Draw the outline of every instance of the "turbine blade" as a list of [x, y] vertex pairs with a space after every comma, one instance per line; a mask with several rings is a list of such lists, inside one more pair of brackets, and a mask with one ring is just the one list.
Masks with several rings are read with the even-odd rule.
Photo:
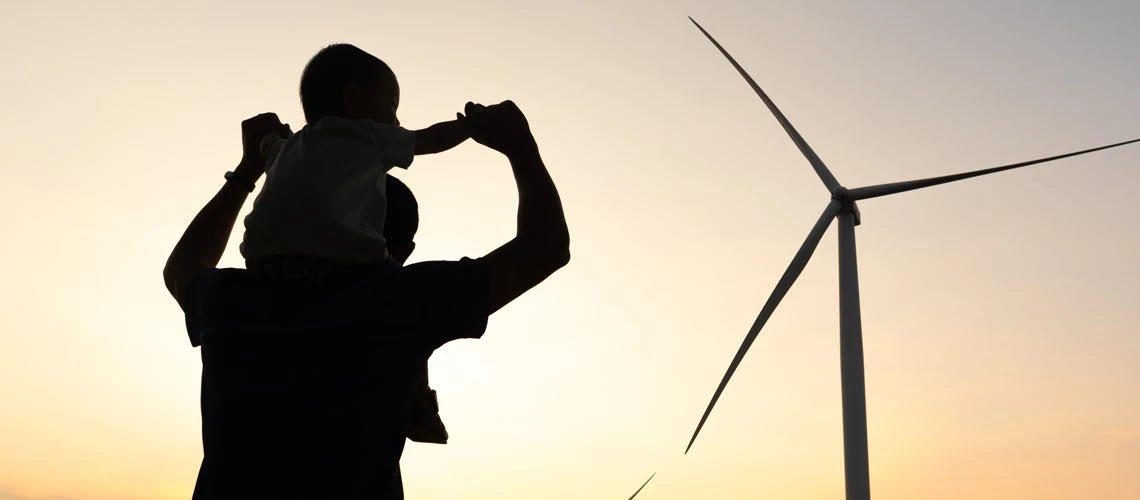
[[764, 91], [758, 85], [754, 80], [720, 44], [698, 23], [690, 16], [690, 20], [729, 61], [760, 97], [782, 126], [802, 153], [806, 157], [830, 193], [840, 186], [838, 182], [822, 161]]
[[956, 174], [924, 179], [884, 184], [852, 189], [848, 192], [850, 199], [861, 200], [899, 193], [989, 174], [1052, 161], [1085, 154], [1138, 142], [1140, 138], [1127, 141], [1060, 155], [997, 167]]
[[634, 499], [645, 487], [655, 476], [656, 473], [653, 473], [650, 477], [650, 478], [645, 481], [645, 483], [639, 487], [637, 491], [632, 495], [631, 496], [629, 500], [634, 500]]
[[797, 252], [757, 317], [716, 390], [701, 419], [685, 451], [688, 452], [707, 420], [712, 410], [741, 361], [767, 321], [807, 264], [822, 237], [841, 208], [841, 203], [837, 200], [831, 200]]

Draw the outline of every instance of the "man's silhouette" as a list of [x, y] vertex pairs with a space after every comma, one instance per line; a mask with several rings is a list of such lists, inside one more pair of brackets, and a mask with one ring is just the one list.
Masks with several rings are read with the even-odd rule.
[[[250, 187], [231, 179], [199, 213], [173, 251], [163, 274], [168, 288], [185, 312], [191, 343], [203, 347], [202, 403], [204, 456], [194, 498], [403, 498], [398, 469], [414, 389], [420, 384], [423, 364], [434, 349], [455, 338], [479, 338], [486, 326], [486, 317], [533, 287], [569, 261], [569, 237], [557, 191], [543, 163], [524, 115], [510, 100], [488, 108], [469, 104], [467, 118], [474, 140], [502, 153], [509, 159], [520, 195], [516, 237], [482, 258], [418, 263], [404, 268], [389, 260], [385, 264], [353, 268], [313, 288], [276, 287], [240, 269], [214, 269]], [[265, 114], [243, 122], [243, 160], [237, 169], [244, 179], [258, 179], [263, 170], [258, 144], [266, 133], [285, 129], [273, 114]]]

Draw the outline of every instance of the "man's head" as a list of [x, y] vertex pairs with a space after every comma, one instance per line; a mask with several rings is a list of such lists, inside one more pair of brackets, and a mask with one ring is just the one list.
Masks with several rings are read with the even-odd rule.
[[319, 51], [308, 63], [303, 72], [300, 88], [301, 101], [307, 123], [313, 123], [327, 116], [341, 116], [351, 118], [372, 118], [380, 123], [399, 125], [396, 113], [399, 103], [400, 93], [397, 79], [389, 67], [378, 58], [350, 44], [333, 44]]
[[383, 232], [387, 245], [389, 253], [393, 260], [402, 266], [415, 248], [414, 237], [418, 227], [418, 202], [408, 187], [395, 177], [387, 174], [386, 179], [387, 209]]

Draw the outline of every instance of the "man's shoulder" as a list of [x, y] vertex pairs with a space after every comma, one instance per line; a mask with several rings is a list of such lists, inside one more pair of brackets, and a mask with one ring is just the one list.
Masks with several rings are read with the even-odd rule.
[[481, 258], [474, 258], [464, 257], [458, 260], [445, 260], [427, 261], [411, 264], [394, 270], [388, 278], [396, 289], [404, 291], [426, 287], [431, 287], [446, 283], [460, 284], [470, 281], [472, 285], [479, 285], [485, 278], [488, 272], [487, 263]]
[[313, 310], [328, 315], [334, 311], [347, 322], [373, 329], [367, 334], [384, 336], [393, 335], [431, 344], [436, 347], [456, 338], [478, 338], [486, 328], [490, 299], [489, 270], [484, 259], [463, 258], [456, 261], [427, 261], [401, 267], [390, 261], [385, 265], [373, 266], [370, 270], [348, 278], [345, 283], [333, 287], [314, 299], [319, 305]]
[[479, 338], [485, 330], [490, 309], [490, 273], [486, 261], [480, 258], [464, 258], [457, 261], [430, 261], [410, 265], [400, 270], [392, 281], [395, 295], [389, 296], [406, 328], [431, 337], [439, 345], [458, 338]]
[[239, 294], [250, 299], [262, 295], [315, 300], [319, 297], [330, 297], [370, 292], [366, 295], [395, 293], [402, 296], [413, 290], [447, 283], [456, 284], [467, 281], [479, 282], [487, 272], [486, 264], [482, 258], [464, 257], [454, 261], [442, 260], [421, 262], [401, 267], [389, 260], [378, 263], [358, 266], [345, 275], [334, 279], [319, 287], [303, 289], [276, 286], [267, 280], [244, 268], [216, 268], [203, 271], [191, 284], [190, 297], [192, 302], [227, 300], [231, 296]]
[[390, 261], [362, 267], [317, 287], [301, 289], [277, 286], [244, 269], [213, 269], [202, 273], [193, 284], [187, 307], [187, 326], [194, 346], [207, 331], [243, 329], [298, 333], [325, 331], [355, 332], [373, 336], [425, 334], [444, 342], [453, 338], [477, 338], [485, 328], [489, 309], [489, 271], [483, 259], [464, 258], [457, 261], [428, 261], [400, 267]]

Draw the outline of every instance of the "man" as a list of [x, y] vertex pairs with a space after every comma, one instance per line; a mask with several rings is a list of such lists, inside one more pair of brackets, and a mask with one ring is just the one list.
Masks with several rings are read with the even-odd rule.
[[194, 498], [403, 498], [398, 469], [413, 394], [424, 362], [434, 349], [455, 338], [479, 338], [485, 329], [487, 317], [545, 279], [569, 261], [569, 237], [558, 193], [542, 161], [524, 115], [510, 100], [494, 106], [468, 105], [466, 118], [474, 140], [504, 154], [511, 164], [519, 194], [516, 237], [482, 258], [374, 267], [311, 289], [276, 289], [240, 269], [215, 270], [241, 205], [264, 169], [258, 145], [267, 132], [289, 133], [271, 113], [243, 121], [243, 159], [226, 184], [197, 215], [170, 256], [163, 274], [168, 289], [185, 311], [191, 342], [203, 348], [202, 400], [204, 457]]

